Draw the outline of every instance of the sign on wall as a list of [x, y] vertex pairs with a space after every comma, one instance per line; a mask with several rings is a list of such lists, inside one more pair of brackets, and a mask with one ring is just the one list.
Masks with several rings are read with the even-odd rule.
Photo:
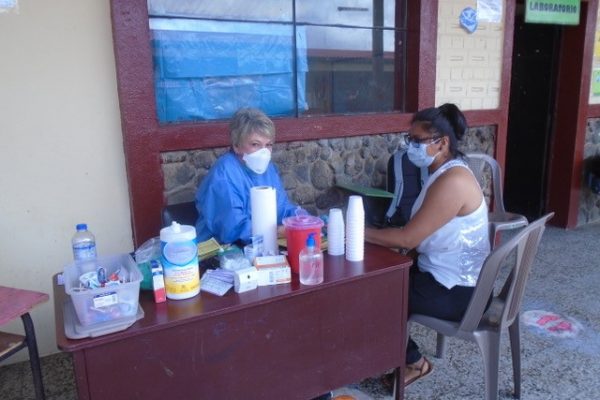
[[599, 9], [596, 18], [596, 27], [594, 43], [594, 47], [592, 63], [592, 70], [589, 103], [592, 104], [600, 104], [600, 11]]
[[591, 94], [592, 96], [596, 97], [600, 96], [600, 69], [594, 69], [593, 68], [592, 73]]
[[580, 9], [581, 0], [526, 0], [525, 5], [525, 22], [530, 23], [541, 23], [567, 25], [579, 25]]

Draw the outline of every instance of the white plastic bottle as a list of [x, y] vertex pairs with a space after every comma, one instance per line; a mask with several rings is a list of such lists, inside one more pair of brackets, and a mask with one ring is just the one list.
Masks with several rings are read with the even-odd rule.
[[320, 250], [316, 248], [315, 244], [314, 233], [310, 233], [307, 239], [305, 248], [301, 250], [299, 257], [299, 277], [301, 284], [308, 285], [314, 285], [322, 283], [324, 279], [323, 264], [323, 256]]
[[76, 232], [72, 238], [72, 247], [74, 259], [76, 262], [93, 260], [97, 257], [95, 237], [88, 229], [85, 223], [76, 224]]
[[181, 225], [174, 221], [171, 225], [160, 230], [161, 250], [161, 261], [164, 271], [164, 280], [166, 293], [166, 297], [173, 300], [186, 299], [197, 295], [200, 290], [198, 251], [195, 227], [190, 225]]

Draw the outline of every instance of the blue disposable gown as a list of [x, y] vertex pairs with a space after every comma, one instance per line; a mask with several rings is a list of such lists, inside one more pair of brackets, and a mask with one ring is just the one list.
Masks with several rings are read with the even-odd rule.
[[230, 150], [219, 158], [202, 181], [197, 191], [195, 198], [199, 216], [196, 225], [198, 241], [204, 241], [214, 236], [219, 243], [232, 243], [238, 240], [249, 243], [252, 232], [250, 189], [255, 186], [271, 186], [276, 190], [277, 204], [277, 223], [281, 224], [283, 218], [294, 215], [297, 206], [289, 200], [285, 189], [274, 164], [270, 163], [265, 173], [257, 174], [250, 170], [243, 162], [239, 160], [234, 152]]

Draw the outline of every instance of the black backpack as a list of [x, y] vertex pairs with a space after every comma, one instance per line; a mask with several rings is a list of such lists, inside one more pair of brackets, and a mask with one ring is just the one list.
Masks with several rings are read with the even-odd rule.
[[427, 168], [420, 168], [416, 166], [408, 159], [405, 149], [398, 149], [390, 158], [388, 162], [387, 173], [387, 191], [395, 193], [385, 216], [387, 226], [402, 226], [406, 224], [410, 218], [412, 207], [422, 188], [429, 175]]

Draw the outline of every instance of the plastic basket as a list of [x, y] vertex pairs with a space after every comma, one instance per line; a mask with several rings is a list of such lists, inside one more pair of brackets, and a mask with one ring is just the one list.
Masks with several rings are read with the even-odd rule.
[[[140, 283], [143, 277], [137, 265], [129, 254], [120, 254], [111, 256], [101, 257], [93, 261], [71, 263], [64, 268], [64, 275], [65, 290], [72, 300], [75, 311], [80, 323], [85, 326], [110, 321], [118, 321], [124, 318], [135, 316], [138, 310]], [[124, 282], [114, 286], [109, 286], [92, 289], [84, 287], [79, 280], [80, 276], [87, 272], [95, 271], [100, 267], [104, 267], [107, 277], [116, 272], [120, 269]]]

